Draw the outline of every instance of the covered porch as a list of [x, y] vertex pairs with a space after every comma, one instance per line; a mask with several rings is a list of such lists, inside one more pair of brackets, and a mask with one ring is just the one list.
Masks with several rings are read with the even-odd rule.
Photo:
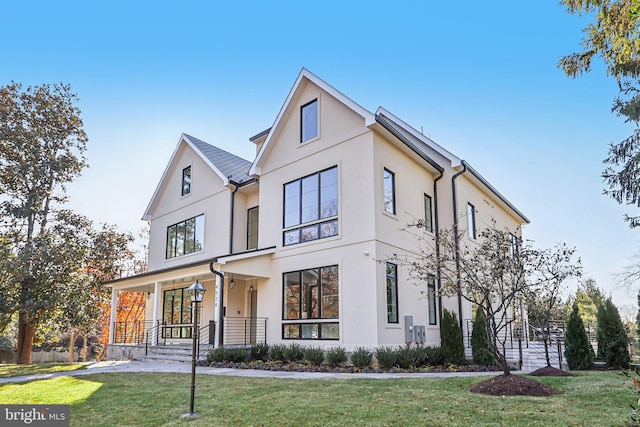
[[[203, 300], [195, 314], [198, 325], [197, 337], [201, 346], [212, 347], [235, 345], [248, 345], [267, 341], [267, 317], [259, 317], [258, 313], [260, 289], [269, 277], [269, 267], [272, 250], [257, 250], [246, 253], [220, 257], [213, 260], [196, 262], [177, 267], [164, 269], [115, 280], [105, 284], [111, 288], [111, 312], [107, 358], [117, 357], [139, 358], [141, 352], [147, 353], [149, 347], [188, 344], [193, 337], [194, 316], [187, 288], [198, 281], [206, 290]], [[123, 292], [140, 292], [140, 299], [144, 297], [144, 320], [125, 320], [116, 315]], [[130, 348], [122, 350], [122, 346], [139, 348], [135, 352]]]

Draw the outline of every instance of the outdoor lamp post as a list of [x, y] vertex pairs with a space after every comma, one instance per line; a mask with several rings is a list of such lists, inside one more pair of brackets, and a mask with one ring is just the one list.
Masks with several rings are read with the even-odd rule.
[[206, 291], [205, 287], [197, 281], [188, 288], [192, 308], [193, 324], [192, 340], [193, 338], [192, 351], [192, 365], [191, 380], [190, 403], [190, 408], [188, 412], [180, 416], [184, 418], [197, 418], [201, 414], [194, 412], [195, 380], [197, 356], [198, 324], [198, 304], [202, 302], [204, 294]]

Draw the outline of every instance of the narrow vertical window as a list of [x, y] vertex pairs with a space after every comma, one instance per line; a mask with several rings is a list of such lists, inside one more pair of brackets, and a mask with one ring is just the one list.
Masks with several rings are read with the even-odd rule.
[[436, 325], [437, 321], [436, 312], [436, 300], [435, 277], [430, 275], [429, 275], [427, 279], [427, 287], [428, 309], [428, 317], [429, 325]]
[[432, 207], [432, 198], [424, 193], [424, 212], [425, 210], [424, 219], [425, 223], [424, 224], [426, 230], [430, 232], [433, 232], [433, 228]]
[[248, 209], [247, 214], [247, 250], [256, 249], [258, 246], [258, 218], [259, 210], [258, 206]]
[[469, 235], [472, 239], [476, 239], [476, 229], [475, 210], [475, 206], [470, 203], [468, 203], [467, 211], [468, 227], [468, 231]]
[[318, 103], [317, 98], [301, 107], [301, 142], [305, 142], [318, 136]]
[[186, 196], [186, 195], [190, 194], [191, 190], [191, 166], [187, 166], [189, 167], [184, 168], [182, 172], [182, 196]]
[[511, 255], [517, 257], [519, 254], [519, 241], [518, 237], [515, 234], [511, 234]]
[[397, 265], [390, 263], [386, 263], [386, 281], [387, 303], [387, 323], [399, 323], [398, 310], [398, 297], [397, 274]]
[[385, 167], [383, 176], [384, 180], [384, 209], [387, 213], [394, 214], [396, 213], [395, 198], [395, 174], [387, 169]]

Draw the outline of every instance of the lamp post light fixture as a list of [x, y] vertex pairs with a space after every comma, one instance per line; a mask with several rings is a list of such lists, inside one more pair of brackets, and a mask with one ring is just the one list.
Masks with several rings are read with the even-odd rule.
[[190, 402], [190, 407], [189, 412], [181, 415], [181, 418], [197, 418], [201, 414], [194, 412], [195, 382], [195, 378], [197, 358], [198, 325], [198, 304], [202, 302], [206, 290], [204, 286], [197, 281], [187, 289], [189, 294], [192, 308], [193, 323], [192, 340], [193, 338], [192, 349], [192, 366], [191, 379]]

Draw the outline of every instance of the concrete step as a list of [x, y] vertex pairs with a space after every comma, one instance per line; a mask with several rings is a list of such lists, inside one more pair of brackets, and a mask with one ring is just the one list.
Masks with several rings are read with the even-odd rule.
[[[180, 345], [163, 345], [159, 346], [148, 347], [148, 354], [143, 357], [143, 361], [149, 361], [169, 363], [192, 363], [192, 346]], [[208, 345], [201, 345], [197, 360], [205, 360], [212, 346]]]

